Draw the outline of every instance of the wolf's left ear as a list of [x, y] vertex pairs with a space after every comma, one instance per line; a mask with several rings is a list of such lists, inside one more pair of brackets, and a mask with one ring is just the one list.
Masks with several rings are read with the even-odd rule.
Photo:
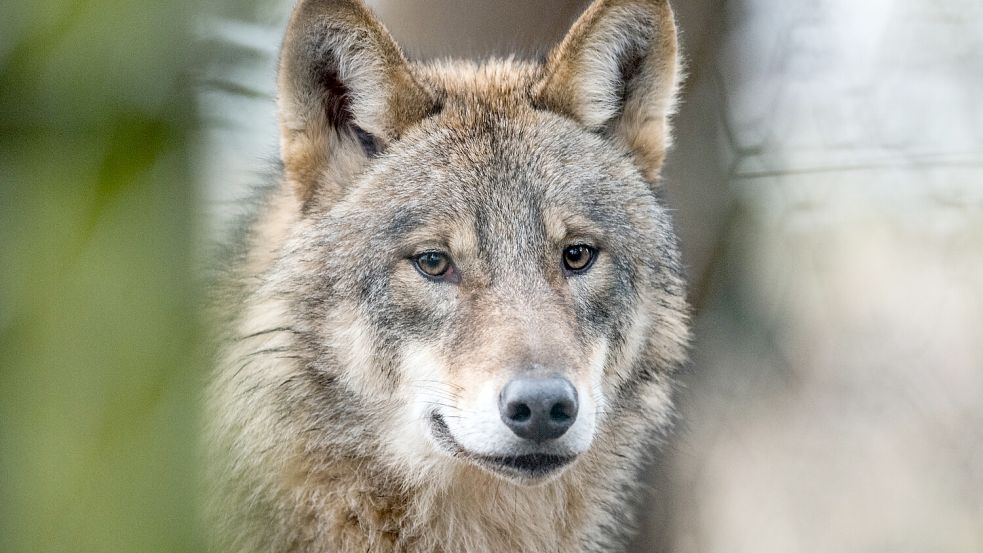
[[293, 11], [281, 52], [278, 80], [278, 98], [281, 139], [281, 155], [286, 178], [304, 204], [329, 205], [340, 197], [354, 178], [375, 154], [409, 127], [436, 110], [436, 101], [415, 79], [403, 54], [386, 29], [360, 0], [300, 0]]
[[590, 129], [624, 141], [634, 154], [639, 168], [645, 177], [654, 182], [658, 176], [670, 139], [668, 119], [672, 112], [680, 73], [676, 29], [672, 10], [667, 0], [596, 0], [576, 22], [565, 38], [551, 53], [546, 63], [544, 77], [532, 90], [534, 100], [546, 109], [567, 115]]

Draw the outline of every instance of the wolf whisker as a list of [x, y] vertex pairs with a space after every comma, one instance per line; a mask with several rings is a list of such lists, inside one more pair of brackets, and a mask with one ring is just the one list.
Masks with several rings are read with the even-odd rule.
[[254, 351], [243, 356], [245, 358], [272, 353], [292, 353], [295, 351], [293, 348], [282, 346], [278, 347], [272, 347]]
[[286, 332], [297, 335], [303, 334], [292, 327], [276, 327], [260, 331], [236, 338], [236, 342], [242, 341], [253, 338], [279, 332]]
[[457, 406], [442, 403], [438, 402], [430, 402], [431, 405], [439, 406], [442, 407], [456, 411], [460, 412], [464, 411]]
[[455, 402], [461, 400], [461, 396], [454, 394], [448, 393], [444, 391], [440, 390], [428, 389], [418, 389], [418, 391], [422, 392], [424, 395], [433, 396], [443, 400]]
[[464, 391], [464, 387], [456, 384], [433, 379], [417, 379], [411, 382], [416, 383], [433, 383], [454, 388], [460, 391]]

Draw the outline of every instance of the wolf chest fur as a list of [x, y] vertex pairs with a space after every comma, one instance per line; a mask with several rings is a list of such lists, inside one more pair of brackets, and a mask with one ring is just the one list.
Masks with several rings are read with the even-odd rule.
[[669, 124], [679, 72], [675, 26], [671, 9], [664, 0], [598, 0], [591, 5], [545, 61], [408, 62], [380, 22], [357, 0], [301, 0], [292, 15], [283, 45], [278, 78], [281, 174], [262, 196], [219, 292], [221, 334], [217, 369], [209, 387], [210, 514], [215, 550], [243, 552], [578, 552], [618, 550], [629, 535], [636, 471], [671, 418], [672, 373], [684, 358], [688, 336], [684, 281], [667, 209], [659, 202], [658, 175], [669, 141]]

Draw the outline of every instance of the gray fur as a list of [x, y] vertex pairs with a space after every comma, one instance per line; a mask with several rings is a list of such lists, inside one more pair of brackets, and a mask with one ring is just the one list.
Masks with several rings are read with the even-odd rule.
[[[620, 545], [632, 522], [625, 512], [637, 466], [670, 419], [672, 372], [682, 362], [687, 338], [684, 280], [668, 212], [658, 200], [650, 163], [664, 152], [637, 153], [639, 144], [617, 134], [627, 123], [592, 129], [560, 105], [577, 99], [537, 100], [542, 82], [585, 77], [572, 70], [557, 78], [556, 65], [497, 59], [483, 63], [405, 64], [386, 42], [386, 53], [365, 69], [412, 76], [413, 100], [430, 106], [403, 110], [406, 93], [356, 98], [334, 98], [327, 118], [288, 111], [297, 103], [281, 99], [282, 116], [294, 126], [284, 130], [284, 149], [337, 148], [328, 156], [284, 156], [285, 176], [255, 216], [220, 307], [224, 329], [218, 365], [209, 393], [209, 440], [215, 549], [223, 551], [406, 551], [610, 551]], [[541, 366], [588, 381], [596, 376], [597, 415], [589, 446], [568, 469], [546, 481], [525, 482], [493, 474], [434, 442], [413, 438], [428, 421], [413, 419], [408, 403], [430, 401], [447, 416], [475, 417], [461, 410], [472, 390], [529, 366]], [[601, 2], [594, 3], [572, 35], [611, 10], [622, 20], [626, 9], [653, 10], [641, 37], [674, 30], [664, 2]], [[411, 258], [425, 244], [450, 252], [461, 276], [458, 284], [428, 281], [413, 269]], [[356, 2], [305, 2], [301, 6], [330, 20], [334, 9], [346, 14], [335, 28], [370, 26], [369, 34], [384, 42], [388, 35]], [[590, 272], [572, 277], [562, 272], [559, 253], [568, 240], [590, 241], [601, 252]], [[367, 149], [349, 113], [387, 124], [371, 131], [380, 151]], [[420, 379], [408, 360], [422, 347], [434, 362], [435, 379]], [[281, 95], [289, 97], [298, 85], [308, 91], [318, 83], [281, 75]], [[671, 57], [645, 67], [676, 67], [674, 48]], [[284, 56], [316, 55], [321, 50], [305, 47]], [[602, 355], [598, 374], [590, 373], [589, 358]], [[634, 104], [646, 82], [631, 82]], [[297, 15], [291, 33], [307, 36]], [[372, 109], [394, 110], [399, 116], [372, 115]], [[668, 136], [644, 142], [663, 149]], [[337, 164], [344, 155], [344, 172], [318, 164]], [[332, 59], [325, 63], [357, 64], [360, 60]], [[677, 79], [659, 75], [658, 86]], [[618, 117], [633, 117], [627, 104]], [[343, 101], [373, 103], [346, 107]], [[375, 55], [368, 47], [355, 55]]]

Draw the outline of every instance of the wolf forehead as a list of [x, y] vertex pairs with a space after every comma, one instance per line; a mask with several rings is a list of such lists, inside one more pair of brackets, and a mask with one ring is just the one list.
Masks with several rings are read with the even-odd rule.
[[[654, 193], [652, 183], [646, 182], [632, 162], [629, 151], [566, 117], [538, 107], [527, 91], [539, 77], [540, 68], [534, 64], [509, 60], [494, 60], [480, 65], [468, 62], [419, 67], [419, 79], [440, 102], [440, 109], [410, 128], [384, 150], [341, 203], [336, 213], [362, 212], [368, 218], [391, 212], [385, 230], [387, 235], [416, 236], [413, 231], [448, 232], [468, 223], [479, 241], [486, 235], [512, 241], [562, 240], [566, 238], [635, 239], [631, 230], [643, 232], [665, 214]], [[519, 227], [534, 227], [543, 231], [532, 236]], [[380, 220], [365, 221], [378, 228]]]

